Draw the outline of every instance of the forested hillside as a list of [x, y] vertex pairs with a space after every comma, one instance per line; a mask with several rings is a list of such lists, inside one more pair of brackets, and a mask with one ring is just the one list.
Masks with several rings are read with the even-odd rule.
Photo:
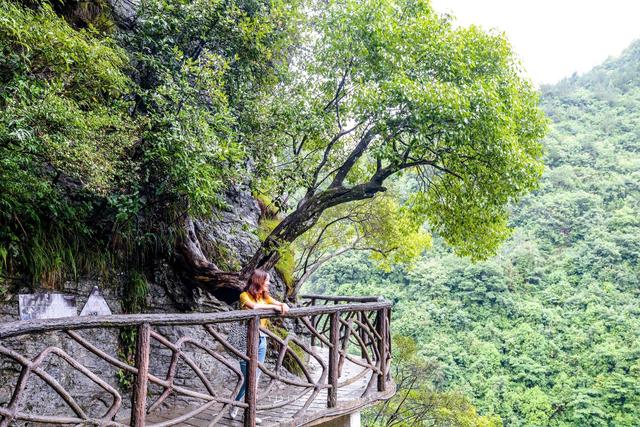
[[[414, 266], [381, 271], [362, 252], [341, 257], [320, 271], [308, 290], [342, 294], [381, 294], [394, 301], [393, 332], [416, 341], [417, 355], [411, 354], [411, 340], [397, 338], [397, 358], [421, 377], [398, 412], [394, 414], [405, 393], [400, 393], [377, 420], [395, 424], [451, 425], [500, 424], [497, 415], [505, 426], [640, 426], [640, 217], [640, 42], [636, 42], [619, 57], [608, 61], [582, 76], [575, 76], [543, 89], [543, 107], [553, 123], [546, 141], [546, 168], [540, 188], [512, 209], [513, 236], [496, 257], [475, 264], [456, 256], [439, 241]], [[460, 402], [470, 401], [485, 418], [476, 417], [468, 405], [452, 405], [451, 396], [457, 394]]]

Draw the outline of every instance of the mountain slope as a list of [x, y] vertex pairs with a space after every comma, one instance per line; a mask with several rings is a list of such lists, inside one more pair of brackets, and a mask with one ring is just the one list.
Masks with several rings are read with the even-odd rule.
[[413, 269], [397, 268], [390, 273], [379, 272], [364, 255], [349, 255], [324, 268], [309, 287], [318, 292], [362, 294], [380, 293], [395, 301], [393, 333], [414, 337], [422, 357], [438, 362], [439, 372], [429, 384], [434, 390], [459, 391], [470, 397], [481, 413], [498, 415], [507, 426], [640, 426], [640, 216], [640, 40], [617, 58], [611, 59], [582, 76], [575, 76], [543, 89], [542, 105], [553, 123], [546, 143], [546, 170], [539, 190], [514, 207], [512, 221], [515, 231], [498, 256], [476, 265], [455, 256], [439, 242]]

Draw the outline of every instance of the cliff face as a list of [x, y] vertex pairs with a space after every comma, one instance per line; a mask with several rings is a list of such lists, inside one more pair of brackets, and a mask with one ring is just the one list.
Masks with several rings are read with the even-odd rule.
[[[208, 259], [230, 272], [240, 269], [260, 246], [257, 230], [261, 212], [245, 181], [254, 179], [250, 169], [235, 173], [247, 165], [238, 153], [232, 159], [211, 154], [224, 151], [217, 137], [228, 143], [232, 113], [223, 93], [226, 86], [219, 81], [211, 81], [211, 92], [178, 90], [176, 80], [190, 87], [192, 75], [175, 53], [177, 49], [192, 54], [194, 35], [185, 30], [183, 45], [173, 48], [158, 38], [175, 36], [161, 24], [136, 38], [132, 26], [139, 0], [98, 0], [94, 2], [60, 1], [45, 5], [38, 15], [18, 2], [2, 2], [0, 49], [7, 54], [0, 59], [1, 137], [15, 133], [17, 139], [1, 140], [2, 175], [0, 185], [0, 319], [5, 323], [19, 320], [18, 295], [45, 292], [75, 295], [79, 314], [94, 286], [99, 287], [113, 313], [137, 312], [160, 313], [220, 311], [232, 309], [238, 292], [213, 295], [189, 281], [184, 272], [174, 265], [169, 244], [159, 245], [166, 258], [137, 261], [136, 257], [147, 258], [152, 250], [145, 239], [160, 241], [167, 235], [179, 235], [173, 213], [183, 213], [200, 199], [199, 220], [194, 219], [195, 231]], [[64, 332], [0, 339], [0, 409], [8, 406], [28, 362], [41, 358], [40, 368], [93, 415], [104, 413], [115, 400], [108, 391], [79, 370], [77, 366], [96, 374], [121, 395], [123, 406], [129, 404], [132, 377], [89, 351]], [[160, 378], [166, 378], [173, 355], [169, 344], [186, 337], [182, 350], [220, 390], [234, 382], [234, 374], [196, 345], [216, 350], [222, 349], [203, 328], [153, 328], [168, 342], [152, 341], [150, 371]], [[34, 415], [74, 415], [58, 393], [32, 373], [28, 379], [19, 408]], [[109, 356], [131, 364], [136, 332], [130, 329], [81, 330], [80, 336]], [[77, 279], [62, 281], [82, 251], [84, 247], [106, 257], [87, 257], [88, 271]], [[187, 388], [202, 389], [203, 382], [181, 361], [174, 383]], [[8, 81], [34, 90], [34, 96], [14, 96], [27, 101], [12, 111], [4, 101], [13, 96]], [[234, 32], [218, 23], [217, 11], [208, 10], [213, 18], [206, 23], [225, 36]], [[280, 299], [286, 288], [272, 271], [272, 294]], [[49, 285], [33, 284], [28, 276], [41, 278], [43, 271], [57, 278]], [[24, 151], [12, 148], [27, 134], [34, 144]], [[155, 128], [159, 133], [131, 138], [134, 130]], [[18, 117], [30, 126], [15, 132], [9, 132]], [[183, 16], [173, 16], [175, 26], [190, 29]], [[233, 53], [226, 38], [212, 42], [211, 52], [219, 43]], [[35, 253], [42, 241], [54, 241], [44, 253]], [[112, 271], [105, 275], [98, 263], [106, 258]], [[202, 215], [214, 201], [226, 207]], [[30, 122], [27, 111], [48, 111]], [[66, 156], [67, 148], [73, 152], [63, 167], [55, 160]], [[97, 192], [87, 183], [100, 181], [106, 187]], [[200, 121], [179, 113], [189, 107]], [[51, 261], [37, 272], [32, 267], [44, 259]], [[220, 195], [221, 188], [238, 181], [243, 182]], [[19, 37], [27, 33], [38, 33], [28, 43]], [[110, 37], [82, 31], [90, 26]], [[237, 38], [238, 51], [245, 51], [243, 37]], [[49, 98], [42, 97], [42, 85], [51, 90]], [[137, 101], [152, 92], [143, 108]], [[152, 398], [164, 390], [151, 386]], [[52, 141], [64, 141], [63, 147], [50, 147]], [[40, 124], [52, 132], [43, 138]], [[251, 57], [252, 64], [262, 64], [261, 57]], [[155, 105], [158, 98], [167, 98], [162, 106]], [[154, 16], [169, 18], [161, 9]], [[156, 2], [159, 9], [172, 2]], [[113, 230], [134, 229], [130, 234]], [[229, 82], [240, 77], [228, 75]], [[11, 157], [4, 148], [11, 146]]]
[[[228, 208], [212, 212], [211, 219], [194, 221], [198, 236], [208, 256], [217, 263], [232, 270], [238, 268], [251, 257], [260, 243], [256, 233], [260, 219], [260, 210], [257, 203], [246, 186], [240, 186], [227, 191], [225, 199]], [[195, 311], [202, 312], [228, 310], [235, 299], [230, 296], [226, 302], [218, 299], [203, 289], [191, 286], [182, 280], [180, 273], [166, 260], [157, 260], [152, 271], [146, 273], [149, 291], [145, 303], [145, 312], [158, 313]], [[128, 283], [121, 273], [116, 272], [105, 278], [81, 278], [77, 281], [66, 281], [61, 287], [54, 289], [41, 289], [26, 282], [14, 281], [8, 285], [9, 291], [0, 305], [0, 321], [13, 321], [19, 319], [18, 304], [18, 293], [53, 292], [64, 293], [76, 296], [79, 314], [94, 285], [101, 289], [114, 315], [126, 311], [124, 301]], [[271, 273], [271, 293], [278, 298], [283, 297], [286, 287], [274, 269]]]
[[[211, 219], [196, 221], [196, 229], [205, 249], [213, 259], [232, 268], [246, 261], [260, 243], [255, 231], [258, 225], [260, 210], [247, 187], [237, 187], [226, 194], [227, 209], [214, 212]], [[228, 310], [234, 308], [201, 289], [192, 287], [185, 283], [171, 265], [165, 261], [159, 261], [151, 274], [147, 274], [148, 288], [144, 311], [149, 313], [202, 312]], [[48, 347], [58, 347], [89, 370], [96, 373], [122, 394], [125, 407], [129, 405], [130, 378], [123, 376], [123, 372], [87, 351], [63, 333], [50, 333], [37, 336], [20, 337], [4, 340], [0, 344], [16, 351], [31, 360]], [[93, 288], [98, 285], [114, 315], [125, 312], [126, 287], [129, 283], [123, 274], [114, 273], [109, 279], [82, 278], [77, 281], [66, 281], [60, 289], [51, 290], [34, 288], [28, 283], [13, 283], [4, 301], [0, 302], [0, 321], [9, 322], [19, 320], [18, 293], [46, 292], [65, 293], [76, 297], [79, 314]], [[55, 377], [62, 387], [71, 393], [81, 406], [97, 414], [103, 413], [113, 400], [109, 394], [58, 356], [49, 355], [42, 366], [46, 372]], [[71, 415], [70, 409], [56, 393], [33, 374], [27, 387], [26, 411], [41, 414]], [[105, 353], [124, 359], [132, 344], [131, 332], [114, 329], [97, 329], [80, 332], [82, 336]], [[229, 370], [194, 346], [185, 345], [184, 350], [194, 360], [201, 362], [206, 376], [216, 380], [216, 385], [235, 384], [236, 379]], [[0, 407], [8, 403], [21, 371], [21, 366], [0, 355]], [[189, 335], [193, 340], [218, 350], [223, 350], [203, 328], [187, 327], [163, 327], [156, 331], [172, 342]], [[166, 346], [152, 340], [151, 372], [162, 378], [166, 377], [171, 359], [171, 353]], [[187, 387], [197, 389], [203, 386], [191, 370], [181, 365], [174, 383]], [[273, 271], [272, 294], [279, 298], [286, 288]], [[157, 396], [164, 390], [152, 386], [150, 394]]]

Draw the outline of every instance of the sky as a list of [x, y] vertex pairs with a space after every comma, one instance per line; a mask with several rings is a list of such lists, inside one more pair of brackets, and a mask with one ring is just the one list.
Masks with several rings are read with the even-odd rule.
[[505, 32], [533, 82], [539, 85], [554, 83], [577, 72], [581, 74], [603, 62], [609, 57], [618, 55], [635, 40], [640, 38], [640, 0], [444, 0], [431, 0], [432, 6], [439, 12], [455, 15], [457, 24], [465, 26], [472, 24], [479, 25], [485, 29], [495, 29]]

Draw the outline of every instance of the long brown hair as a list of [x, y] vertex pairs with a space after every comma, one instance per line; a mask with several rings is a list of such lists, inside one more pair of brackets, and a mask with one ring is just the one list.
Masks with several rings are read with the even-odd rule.
[[244, 290], [249, 293], [256, 301], [260, 299], [265, 299], [269, 296], [269, 292], [268, 285], [266, 288], [264, 285], [269, 275], [266, 271], [259, 269], [253, 270], [253, 272]]

